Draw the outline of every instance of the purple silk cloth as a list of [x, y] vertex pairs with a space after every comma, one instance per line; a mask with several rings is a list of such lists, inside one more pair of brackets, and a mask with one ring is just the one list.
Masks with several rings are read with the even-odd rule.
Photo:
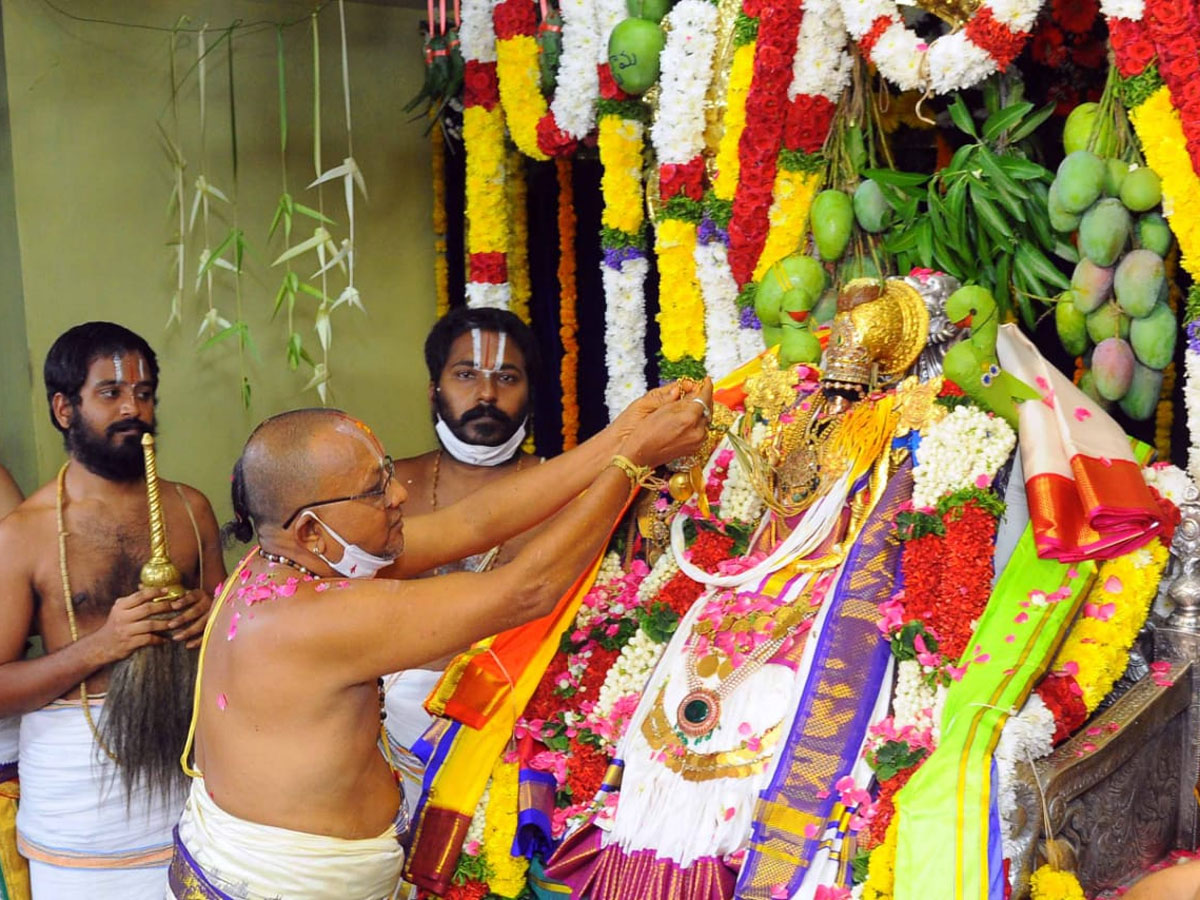
[[519, 776], [517, 829], [514, 840], [513, 855], [531, 858], [535, 855], [548, 856], [553, 845], [551, 816], [555, 807], [556, 780], [552, 774], [522, 766]]
[[651, 849], [626, 853], [616, 844], [601, 848], [602, 831], [589, 823], [564, 841], [545, 868], [545, 875], [570, 887], [572, 898], [587, 897], [591, 900], [647, 900], [652, 897], [668, 900], [730, 900], [733, 894], [735, 874], [723, 861], [713, 857], [702, 857], [684, 869], [671, 860], [658, 858]]
[[854, 769], [891, 656], [890, 645], [879, 635], [877, 605], [892, 596], [899, 564], [899, 545], [894, 541], [895, 517], [899, 507], [911, 496], [912, 466], [907, 460], [890, 479], [847, 556], [815, 648], [809, 676], [771, 782], [760, 794], [747, 855], [737, 881], [738, 900], [771, 900], [783, 885], [789, 897], [800, 888], [839, 799], [834, 783]]
[[989, 875], [988, 896], [989, 900], [1005, 900], [1007, 892], [1007, 872], [1004, 863], [1004, 855], [1002, 838], [1003, 832], [998, 803], [1000, 785], [996, 761], [993, 754], [991, 761], [990, 771], [988, 849], [988, 865]]
[[180, 838], [178, 826], [173, 830], [174, 852], [168, 871], [168, 886], [174, 900], [235, 900], [231, 896], [218, 889], [211, 883]]

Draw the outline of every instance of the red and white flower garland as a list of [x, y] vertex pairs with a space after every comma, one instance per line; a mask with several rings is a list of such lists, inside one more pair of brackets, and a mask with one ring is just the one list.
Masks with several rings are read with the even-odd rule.
[[927, 44], [905, 24], [894, 0], [840, 0], [847, 28], [860, 48], [886, 79], [902, 90], [931, 90], [937, 95], [972, 87], [994, 72], [1002, 71], [1015, 59], [1030, 36], [1030, 30], [1042, 6], [1042, 0], [992, 0], [981, 5], [964, 28], [944, 35]]

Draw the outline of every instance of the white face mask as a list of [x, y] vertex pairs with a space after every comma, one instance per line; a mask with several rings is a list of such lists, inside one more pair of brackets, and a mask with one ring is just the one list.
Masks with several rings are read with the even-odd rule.
[[447, 452], [458, 461], [470, 465], [493, 467], [511, 460], [525, 439], [527, 425], [523, 422], [510, 438], [502, 444], [494, 446], [471, 444], [460, 439], [438, 414], [435, 426], [435, 430], [439, 440]]
[[383, 557], [367, 552], [356, 544], [349, 543], [311, 511], [306, 511], [302, 514], [309, 516], [321, 525], [332, 539], [342, 546], [343, 552], [341, 559], [335, 563], [322, 554], [314, 551], [317, 556], [335, 571], [348, 578], [373, 578], [380, 570], [395, 562], [396, 556]]

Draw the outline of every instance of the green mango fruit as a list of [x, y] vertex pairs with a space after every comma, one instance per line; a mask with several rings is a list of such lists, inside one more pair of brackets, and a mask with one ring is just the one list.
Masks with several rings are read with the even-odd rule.
[[1119, 196], [1122, 203], [1130, 210], [1136, 212], [1145, 212], [1159, 205], [1162, 199], [1161, 181], [1158, 175], [1148, 167], [1140, 167], [1129, 172], [1122, 183]]
[[1135, 363], [1132, 377], [1129, 389], [1120, 401], [1120, 409], [1132, 419], [1139, 421], [1148, 420], [1154, 415], [1161, 392], [1163, 372]]
[[1132, 381], [1135, 363], [1134, 354], [1128, 342], [1116, 337], [1110, 337], [1098, 343], [1093, 352], [1091, 370], [1094, 374], [1096, 389], [1103, 398], [1114, 401], [1120, 400], [1128, 391]]
[[1165, 258], [1170, 250], [1172, 242], [1172, 233], [1166, 220], [1160, 213], [1150, 212], [1139, 217], [1135, 227], [1136, 244], [1141, 248], [1149, 250]]
[[1106, 168], [1103, 191], [1105, 196], [1112, 197], [1119, 197], [1120, 190], [1128, 171], [1128, 164], [1119, 159], [1111, 158], [1105, 160]]
[[1159, 301], [1147, 316], [1133, 321], [1130, 332], [1130, 342], [1135, 356], [1142, 365], [1152, 369], [1163, 370], [1173, 359], [1179, 330], [1175, 315], [1166, 302]]
[[827, 290], [821, 296], [812, 310], [811, 317], [814, 327], [825, 325], [832, 321], [837, 312], [837, 291]]
[[815, 364], [819, 362], [821, 357], [821, 348], [819, 340], [814, 336], [808, 328], [796, 327], [784, 327], [780, 347], [779, 358], [781, 365], [790, 366], [798, 364]]
[[665, 43], [665, 34], [656, 22], [638, 18], [628, 18], [618, 23], [611, 33], [608, 46], [608, 59], [613, 77], [619, 87], [627, 93], [637, 95], [647, 91], [659, 78], [659, 58]]
[[850, 240], [854, 219], [854, 213], [851, 197], [842, 191], [830, 189], [820, 192], [813, 201], [811, 212], [811, 225], [817, 249], [822, 259], [828, 261], [836, 261], [842, 256]]
[[854, 193], [853, 206], [855, 217], [860, 227], [870, 233], [880, 233], [890, 224], [893, 212], [878, 183], [871, 179], [866, 179], [859, 184]]
[[1063, 209], [1070, 213], [1081, 214], [1099, 199], [1103, 190], [1106, 168], [1104, 161], [1098, 156], [1086, 150], [1076, 150], [1068, 155], [1059, 165], [1054, 182], [1057, 186], [1058, 197]]
[[1076, 230], [1080, 223], [1080, 216], [1074, 213], [1069, 212], [1061, 205], [1056, 181], [1050, 185], [1047, 196], [1048, 219], [1053, 229], [1061, 233], [1068, 234]]
[[[1063, 129], [1063, 145], [1065, 154], [1070, 154], [1078, 150], [1087, 150], [1089, 140], [1096, 127], [1096, 121], [1099, 110], [1099, 104], [1095, 102], [1086, 102], [1075, 107], [1068, 116]], [[1115, 152], [1116, 145], [1111, 121], [1105, 121], [1100, 125], [1093, 150], [1100, 156], [1108, 156]]]
[[1096, 389], [1094, 372], [1089, 368], [1084, 371], [1081, 377], [1079, 384], [1080, 390], [1105, 410], [1109, 410], [1113, 407], [1113, 403], [1102, 397]]
[[1081, 313], [1091, 313], [1111, 297], [1114, 275], [1114, 269], [1099, 266], [1084, 256], [1076, 265], [1071, 280], [1071, 288], [1074, 304]]
[[1108, 267], [1115, 263], [1128, 241], [1131, 229], [1131, 218], [1127, 209], [1119, 200], [1108, 198], [1099, 201], [1084, 213], [1080, 222], [1078, 245], [1082, 254], [1099, 266]]
[[1089, 343], [1085, 315], [1078, 310], [1068, 293], [1063, 293], [1055, 305], [1055, 320], [1057, 333], [1064, 349], [1072, 356], [1078, 356], [1085, 352]]
[[1108, 338], [1114, 337], [1127, 338], [1130, 331], [1130, 319], [1122, 313], [1116, 303], [1108, 302], [1085, 316], [1088, 335], [1096, 345]]
[[1116, 268], [1113, 283], [1114, 296], [1124, 312], [1135, 319], [1149, 314], [1156, 304], [1166, 276], [1163, 259], [1152, 251], [1143, 249], [1130, 251], [1122, 257]]
[[673, 0], [626, 0], [626, 6], [627, 12], [630, 17], [650, 20], [659, 24], [671, 8]]

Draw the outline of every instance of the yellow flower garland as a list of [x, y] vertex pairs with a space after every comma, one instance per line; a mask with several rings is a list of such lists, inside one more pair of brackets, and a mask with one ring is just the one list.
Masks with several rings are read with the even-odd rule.
[[696, 360], [703, 360], [705, 355], [704, 306], [696, 275], [694, 253], [697, 242], [697, 225], [681, 219], [665, 218], [658, 223], [656, 234], [656, 247], [660, 280], [659, 294], [660, 310], [657, 317], [660, 327], [661, 352], [666, 359], [673, 362], [689, 357]]
[[517, 828], [518, 790], [519, 769], [516, 763], [505, 762], [503, 754], [494, 765], [486, 812], [482, 855], [492, 875], [489, 881], [490, 893], [509, 898], [517, 897], [525, 888], [528, 862], [524, 857], [513, 857], [512, 848]]
[[434, 122], [431, 131], [432, 198], [433, 209], [432, 218], [435, 257], [434, 264], [436, 307], [436, 314], [439, 319], [449, 311], [447, 245], [445, 236], [447, 229], [447, 217], [445, 207], [445, 148], [444, 135], [440, 123]]
[[641, 122], [614, 114], [604, 114], [599, 121], [598, 144], [602, 166], [601, 189], [604, 202], [601, 225], [632, 235], [639, 233], [644, 223], [644, 209], [642, 183], [642, 167], [644, 151], [644, 127]]
[[740, 174], [739, 142], [746, 123], [746, 103], [753, 75], [756, 41], [737, 47], [730, 67], [724, 119], [724, 129], [716, 157], [716, 175], [713, 181], [713, 191], [720, 200], [733, 201]]
[[781, 167], [777, 170], [773, 192], [773, 199], [769, 214], [770, 228], [763, 250], [756, 266], [753, 278], [757, 283], [775, 262], [795, 252], [802, 244], [805, 239], [809, 214], [813, 200], [822, 182], [822, 176], [818, 173], [790, 171]]
[[1079, 882], [1075, 875], [1069, 872], [1056, 870], [1044, 864], [1031, 875], [1031, 900], [1087, 900]]
[[549, 109], [539, 86], [539, 49], [535, 37], [527, 35], [519, 35], [496, 42], [496, 66], [501, 102], [513, 142], [521, 152], [537, 160], [548, 160], [548, 156], [539, 149], [537, 137], [537, 124]]
[[1182, 267], [1196, 280], [1200, 281], [1200, 179], [1193, 169], [1187, 149], [1178, 111], [1173, 108], [1168, 88], [1164, 86], [1128, 114], [1141, 143], [1147, 163], [1159, 176], [1162, 182], [1163, 207], [1182, 252]]
[[[1126, 669], [1131, 645], [1142, 627], [1155, 596], [1169, 555], [1166, 547], [1156, 539], [1146, 546], [1102, 564], [1077, 619], [1054, 660], [1052, 669], [1061, 670], [1069, 661], [1078, 664], [1076, 680], [1082, 690], [1082, 698], [1089, 714], [1094, 711]], [[1102, 611], [1102, 617], [1087, 614], [1090, 606]]]
[[889, 823], [884, 841], [871, 852], [868, 865], [868, 876], [863, 886], [862, 900], [891, 900], [895, 887], [895, 861], [898, 838], [899, 815], [895, 814]]
[[527, 187], [523, 158], [519, 152], [513, 151], [508, 155], [508, 177], [509, 203], [511, 218], [511, 241], [508, 258], [508, 275], [511, 288], [510, 310], [528, 325], [531, 321], [530, 306], [531, 288], [528, 253], [528, 228]]
[[506, 193], [504, 189], [505, 177], [504, 120], [501, 108], [498, 104], [490, 111], [481, 106], [467, 106], [463, 113], [463, 138], [466, 149], [466, 217], [469, 227], [467, 239], [468, 253], [507, 253], [509, 248], [509, 232]]

